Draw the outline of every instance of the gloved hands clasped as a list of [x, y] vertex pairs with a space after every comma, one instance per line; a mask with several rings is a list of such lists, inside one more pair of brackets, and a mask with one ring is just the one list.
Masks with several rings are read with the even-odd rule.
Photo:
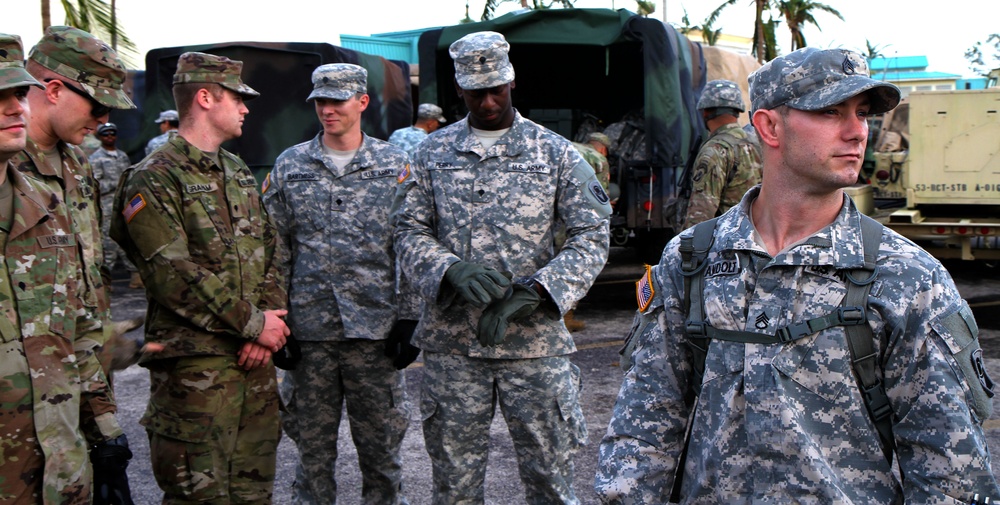
[[411, 338], [419, 321], [411, 320], [397, 320], [391, 328], [385, 343], [385, 356], [392, 358], [394, 367], [398, 370], [402, 370], [412, 363], [419, 355], [420, 349], [411, 344]]
[[92, 445], [90, 452], [90, 458], [93, 468], [93, 504], [98, 505], [133, 505], [126, 471], [129, 461], [132, 457], [132, 453], [128, 446], [126, 435], [122, 434], [116, 438]]
[[494, 346], [500, 344], [503, 340], [508, 327], [510, 323], [527, 317], [537, 309], [542, 301], [541, 295], [534, 289], [530, 283], [514, 283], [508, 296], [494, 302], [487, 306], [482, 315], [478, 324], [477, 335], [479, 343], [483, 346]]
[[451, 265], [445, 274], [445, 280], [451, 284], [457, 292], [459, 296], [467, 302], [476, 306], [484, 306], [496, 300], [502, 299], [510, 284], [510, 280], [497, 270], [470, 262], [460, 261]]

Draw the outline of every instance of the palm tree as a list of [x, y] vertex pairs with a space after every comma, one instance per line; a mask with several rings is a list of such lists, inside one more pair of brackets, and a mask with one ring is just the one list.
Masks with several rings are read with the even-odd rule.
[[[110, 42], [111, 47], [117, 51], [123, 56], [137, 54], [137, 47], [125, 34], [117, 20], [115, 0], [106, 1], [102, 0], [60, 0], [66, 16], [65, 24], [91, 33], [103, 40]], [[50, 0], [41, 0], [42, 27], [43, 31], [51, 25], [51, 15]]]
[[523, 9], [549, 9], [556, 5], [559, 5], [565, 8], [572, 8], [575, 0], [552, 0], [546, 3], [544, 0], [531, 0], [530, 5], [528, 0], [487, 0], [484, 9], [481, 19], [483, 21], [491, 19], [495, 16], [495, 10], [499, 5], [503, 3], [519, 1]]
[[819, 29], [820, 27], [813, 14], [818, 11], [822, 11], [831, 14], [844, 21], [843, 16], [834, 8], [826, 4], [815, 2], [811, 0], [779, 0], [778, 9], [785, 20], [791, 33], [791, 52], [799, 48], [806, 47], [806, 41], [802, 30], [806, 24], [810, 24], [814, 25]]
[[[753, 53], [762, 64], [765, 60], [767, 42], [766, 40], [767, 32], [763, 18], [763, 12], [771, 10], [771, 0], [750, 0], [755, 4], [754, 41]], [[735, 4], [738, 0], [727, 0], [710, 13], [709, 17], [706, 18], [705, 25], [710, 26], [714, 25], [722, 11], [727, 7]], [[771, 32], [773, 36], [773, 28]]]

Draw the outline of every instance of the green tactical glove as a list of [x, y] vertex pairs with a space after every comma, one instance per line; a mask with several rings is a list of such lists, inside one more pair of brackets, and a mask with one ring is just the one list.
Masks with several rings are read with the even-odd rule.
[[515, 283], [512, 287], [509, 297], [494, 302], [487, 306], [482, 315], [478, 325], [477, 335], [479, 343], [483, 346], [495, 346], [503, 342], [509, 323], [525, 318], [534, 312], [542, 302], [541, 296], [531, 286], [519, 283]]
[[453, 264], [445, 273], [445, 278], [465, 301], [476, 306], [483, 306], [504, 297], [507, 288], [510, 284], [509, 279], [496, 270], [473, 263], [460, 261]]

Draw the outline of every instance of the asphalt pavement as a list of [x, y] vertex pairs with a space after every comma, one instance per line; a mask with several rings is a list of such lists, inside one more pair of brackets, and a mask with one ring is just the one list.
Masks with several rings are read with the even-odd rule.
[[[589, 443], [575, 457], [575, 490], [582, 503], [589, 505], [599, 503], [592, 490], [598, 444], [607, 426], [621, 380], [617, 351], [630, 325], [635, 308], [634, 281], [642, 273], [642, 267], [626, 249], [613, 248], [611, 260], [595, 286], [577, 309], [576, 318], [586, 323], [586, 328], [573, 334], [579, 350], [572, 359], [583, 371], [583, 394], [581, 399], [589, 430]], [[162, 496], [152, 475], [146, 433], [138, 423], [148, 400], [148, 372], [143, 368], [134, 366], [115, 375], [115, 385], [119, 406], [119, 420], [126, 432], [135, 455], [128, 470], [136, 505], [159, 504]], [[987, 366], [994, 379], [1000, 379], [1000, 310], [1000, 273], [988, 263], [947, 263], [963, 296], [970, 300], [980, 325]], [[431, 466], [424, 447], [417, 398], [423, 374], [420, 359], [405, 371], [411, 422], [403, 442], [404, 490], [411, 505], [429, 504], [431, 495]], [[486, 487], [487, 504], [507, 505], [524, 502], [514, 451], [502, 417], [498, 415], [491, 428], [491, 446]], [[340, 431], [339, 455], [337, 467], [338, 501], [341, 505], [360, 503], [361, 478], [345, 415]], [[279, 444], [278, 466], [274, 497], [274, 504], [291, 504], [291, 485], [295, 475], [296, 448], [286, 437]], [[127, 278], [113, 282], [113, 316], [116, 320], [143, 315], [145, 308], [143, 291], [127, 289]], [[1000, 401], [995, 399], [994, 415], [986, 423], [991, 452], [996, 456], [1000, 443]], [[129, 333], [130, 338], [142, 338], [140, 329]], [[1000, 469], [994, 456], [994, 475]]]

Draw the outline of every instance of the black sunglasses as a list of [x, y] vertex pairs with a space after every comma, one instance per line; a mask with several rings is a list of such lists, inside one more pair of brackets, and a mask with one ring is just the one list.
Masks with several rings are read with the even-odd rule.
[[95, 119], [110, 114], [111, 108], [99, 102], [84, 91], [64, 81], [58, 79], [48, 78], [43, 81], [47, 83], [53, 80], [57, 80], [61, 83], [68, 89], [74, 93], [88, 100], [91, 105], [91, 114]]

